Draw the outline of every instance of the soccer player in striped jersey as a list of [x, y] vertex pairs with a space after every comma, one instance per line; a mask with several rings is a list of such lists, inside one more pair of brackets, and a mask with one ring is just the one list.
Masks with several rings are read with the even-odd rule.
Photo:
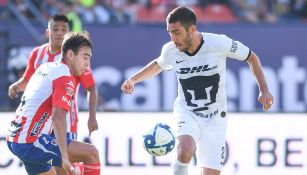
[[178, 7], [169, 13], [166, 20], [167, 24], [167, 30], [170, 34], [171, 40], [162, 47], [161, 55], [123, 83], [121, 89], [126, 93], [133, 93], [134, 85], [150, 77], [157, 75], [163, 70], [173, 70], [176, 72], [178, 85], [178, 95], [174, 103], [173, 117], [177, 122], [177, 157], [173, 165], [173, 175], [188, 175], [188, 165], [195, 151], [202, 175], [219, 175], [226, 156], [225, 139], [228, 116], [227, 118], [226, 77], [226, 61], [228, 57], [241, 61], [245, 61], [249, 64], [250, 68], [256, 79], [260, 90], [258, 101], [263, 105], [263, 110], [268, 110], [273, 103], [273, 98], [268, 89], [260, 61], [257, 55], [241, 42], [233, 40], [225, 35], [201, 32], [197, 31], [195, 13], [190, 9], [186, 7]]
[[[34, 73], [37, 68], [42, 64], [48, 62], [59, 61], [61, 58], [61, 47], [63, 40], [64, 35], [69, 32], [69, 21], [67, 17], [63, 15], [55, 15], [49, 18], [48, 24], [48, 28], [46, 30], [46, 34], [49, 38], [49, 42], [33, 49], [29, 57], [28, 64], [25, 72], [23, 77], [9, 87], [9, 97], [14, 98], [18, 97], [18, 92], [24, 91], [27, 85], [29, 80]], [[95, 83], [91, 69], [88, 66], [86, 70], [82, 75], [78, 76], [73, 76], [73, 81], [75, 86], [74, 90], [75, 94], [75, 98], [73, 101], [73, 105], [72, 110], [68, 113], [67, 122], [67, 137], [74, 139], [77, 139], [78, 108], [77, 101], [77, 95], [79, 88], [80, 84], [87, 90], [89, 98], [88, 97], [89, 107], [89, 115], [88, 124], [89, 134], [94, 131], [98, 129], [98, 124], [96, 118], [96, 108], [97, 100], [98, 96]]]
[[[7, 137], [7, 143], [9, 150], [22, 161], [28, 174], [31, 175], [57, 175], [54, 166], [61, 167], [68, 173], [76, 174], [71, 162], [84, 162], [84, 175], [100, 175], [100, 165], [99, 152], [93, 145], [81, 142], [66, 137], [66, 116], [69, 112], [73, 104], [74, 93], [75, 87], [72, 76], [78, 76], [82, 75], [90, 64], [90, 59], [92, 55], [92, 44], [90, 39], [88, 33], [82, 32], [80, 33], [69, 33], [65, 35], [62, 50], [62, 59], [57, 62], [49, 62], [41, 65], [31, 77], [21, 99], [21, 103], [17, 109], [15, 118], [12, 120]], [[51, 134], [52, 129], [55, 135]]]

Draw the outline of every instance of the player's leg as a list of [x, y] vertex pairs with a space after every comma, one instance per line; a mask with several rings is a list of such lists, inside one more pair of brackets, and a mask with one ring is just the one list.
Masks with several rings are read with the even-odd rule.
[[[82, 174], [83, 170], [83, 163], [79, 164], [81, 163], [73, 163], [72, 165], [76, 171], [77, 172], [80, 174]], [[73, 140], [77, 140], [77, 133], [67, 132], [67, 139]], [[55, 168], [57, 175], [67, 175], [67, 174], [64, 170], [63, 168], [59, 167], [55, 167]], [[54, 136], [55, 137], [53, 132], [52, 131], [52, 136]]]
[[177, 159], [174, 161], [173, 166], [173, 174], [176, 175], [187, 175], [188, 173], [188, 167], [191, 160], [194, 154], [196, 147], [196, 143], [198, 140], [200, 133], [199, 127], [194, 118], [191, 116], [191, 112], [187, 111], [188, 112], [182, 111], [178, 113], [174, 113], [174, 117], [177, 124], [176, 132], [177, 134]]
[[192, 136], [186, 135], [182, 135], [177, 137], [178, 144], [177, 147], [177, 161], [176, 159], [173, 165], [173, 174], [176, 175], [187, 175], [188, 173], [188, 167], [191, 160], [195, 151], [196, 145], [196, 144]]
[[219, 170], [212, 169], [208, 168], [202, 168], [202, 175], [220, 175], [221, 171]]
[[201, 167], [202, 175], [220, 175], [222, 167], [223, 167], [226, 154], [225, 139], [226, 133], [227, 119], [218, 115], [216, 115], [213, 119], [206, 122], [206, 124], [201, 126], [202, 133], [200, 137], [199, 146], [196, 154], [198, 159], [198, 162]]
[[52, 167], [48, 172], [37, 174], [40, 175], [57, 175], [57, 174], [54, 167]]
[[84, 164], [84, 175], [100, 175], [100, 164], [99, 153], [95, 146], [94, 146], [90, 144], [77, 141], [73, 141], [69, 144], [68, 149], [68, 154], [71, 162], [74, 163], [79, 162], [83, 162]]
[[188, 135], [180, 135], [182, 136], [178, 136], [177, 141], [178, 139], [177, 152], [177, 158], [180, 162], [185, 163], [189, 163], [192, 158], [196, 148], [196, 144], [192, 136]]

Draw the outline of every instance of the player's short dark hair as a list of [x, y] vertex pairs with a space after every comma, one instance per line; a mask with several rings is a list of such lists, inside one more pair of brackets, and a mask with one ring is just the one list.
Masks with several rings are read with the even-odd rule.
[[51, 16], [48, 21], [48, 28], [50, 28], [51, 24], [56, 21], [60, 21], [65, 22], [68, 24], [69, 24], [69, 19], [64, 15], [60, 14], [56, 14], [56, 15]]
[[62, 58], [65, 58], [66, 55], [68, 50], [72, 50], [74, 53], [74, 54], [78, 54], [79, 49], [82, 47], [90, 47], [92, 50], [92, 43], [88, 32], [84, 31], [86, 32], [70, 32], [66, 34], [65, 33], [64, 39], [62, 45]]
[[167, 15], [166, 21], [168, 24], [173, 23], [180, 22], [183, 27], [187, 30], [193, 25], [196, 25], [197, 19], [195, 14], [193, 10], [187, 7], [178, 7], [174, 9]]

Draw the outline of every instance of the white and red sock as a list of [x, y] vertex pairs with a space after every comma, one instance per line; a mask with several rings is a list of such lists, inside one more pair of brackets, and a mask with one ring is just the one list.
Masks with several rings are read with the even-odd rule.
[[97, 164], [84, 164], [84, 175], [100, 175], [100, 170], [101, 168], [100, 163], [95, 163]]

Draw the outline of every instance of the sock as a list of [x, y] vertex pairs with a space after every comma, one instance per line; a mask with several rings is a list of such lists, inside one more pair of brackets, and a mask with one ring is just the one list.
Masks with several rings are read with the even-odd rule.
[[178, 160], [176, 160], [173, 165], [173, 175], [188, 175], [188, 169], [189, 163], [183, 163]]
[[100, 171], [101, 167], [100, 168], [100, 163], [95, 163], [97, 164], [84, 164], [84, 175], [100, 175]]
[[[79, 163], [74, 163], [73, 166], [75, 170], [77, 173], [77, 175], [84, 175], [84, 166], [83, 162], [77, 162]], [[69, 173], [69, 175], [74, 175], [71, 173]]]

